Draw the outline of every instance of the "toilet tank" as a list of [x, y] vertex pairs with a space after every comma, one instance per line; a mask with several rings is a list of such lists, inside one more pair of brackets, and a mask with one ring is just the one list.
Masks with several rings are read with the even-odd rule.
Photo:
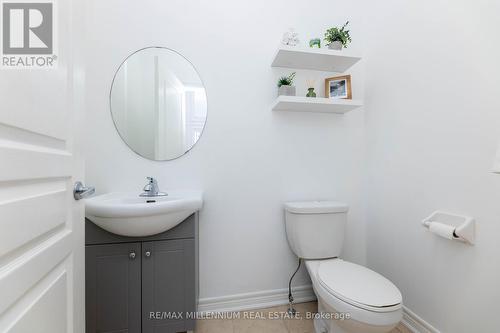
[[308, 259], [320, 259], [336, 257], [340, 255], [343, 245], [347, 216], [348, 206], [342, 203], [330, 201], [315, 201], [311, 202], [290, 202], [285, 204], [286, 233], [289, 244], [292, 250], [299, 258]]

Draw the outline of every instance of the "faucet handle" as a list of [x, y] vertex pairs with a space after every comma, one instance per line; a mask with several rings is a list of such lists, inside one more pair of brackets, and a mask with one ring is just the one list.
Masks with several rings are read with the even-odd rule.
[[157, 180], [155, 178], [151, 177], [146, 177], [148, 181], [148, 183], [144, 186], [143, 190], [144, 192], [139, 196], [144, 197], [150, 197], [167, 196], [167, 193], [160, 192], [160, 191]]

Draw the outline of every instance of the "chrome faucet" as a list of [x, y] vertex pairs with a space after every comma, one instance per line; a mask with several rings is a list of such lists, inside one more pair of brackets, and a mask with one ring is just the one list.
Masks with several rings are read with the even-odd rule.
[[167, 193], [161, 192], [160, 191], [157, 180], [152, 177], [147, 177], [148, 183], [144, 186], [143, 191], [145, 191], [139, 195], [142, 197], [150, 197], [167, 196]]

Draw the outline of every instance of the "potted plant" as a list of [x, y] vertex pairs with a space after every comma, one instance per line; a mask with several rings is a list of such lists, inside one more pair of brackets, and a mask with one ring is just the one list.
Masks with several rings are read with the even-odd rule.
[[351, 42], [350, 31], [345, 29], [349, 23], [348, 20], [341, 28], [335, 27], [328, 29], [325, 34], [325, 41], [330, 49], [338, 50], [342, 50], [342, 47], [346, 48], [349, 42]]
[[295, 77], [296, 73], [297, 72], [294, 72], [290, 74], [291, 75], [281, 77], [278, 82], [278, 95], [293, 96], [297, 95], [296, 94], [296, 89], [294, 85], [293, 87], [293, 81]]

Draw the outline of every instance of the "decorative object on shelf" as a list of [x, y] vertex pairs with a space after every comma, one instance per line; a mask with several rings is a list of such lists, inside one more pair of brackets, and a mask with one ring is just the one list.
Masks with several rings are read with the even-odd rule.
[[325, 97], [333, 99], [352, 99], [351, 80], [351, 75], [346, 75], [344, 76], [334, 77], [325, 79]]
[[328, 29], [325, 33], [325, 41], [330, 49], [337, 50], [341, 50], [342, 47], [347, 48], [347, 45], [352, 41], [350, 35], [350, 31], [345, 29], [349, 23], [348, 20], [341, 28], [335, 27]]
[[315, 91], [314, 92], [315, 86], [315, 80], [310, 79], [306, 81], [308, 92], [306, 95], [306, 97], [310, 97], [313, 98], [317, 97], [317, 95]]
[[293, 81], [295, 77], [296, 73], [297, 72], [294, 72], [290, 74], [291, 75], [281, 77], [278, 82], [278, 95], [293, 96], [297, 95], [296, 94], [296, 88], [297, 87], [293, 86]]
[[308, 89], [308, 94], [307, 92], [306, 97], [316, 98], [317, 96], [317, 95], [314, 91], [315, 88], [313, 87], [309, 88]]
[[297, 46], [299, 43], [298, 33], [292, 28], [290, 28], [289, 31], [284, 33], [283, 35], [282, 44], [284, 45], [293, 46]]
[[342, 50], [343, 47], [342, 46], [341, 42], [337, 41], [335, 41], [333, 42], [328, 45], [329, 47], [329, 49], [334, 50], [338, 50], [338, 51]]
[[316, 48], [321, 48], [321, 39], [319, 38], [314, 38], [309, 41], [309, 45], [311, 48], [318, 47]]

